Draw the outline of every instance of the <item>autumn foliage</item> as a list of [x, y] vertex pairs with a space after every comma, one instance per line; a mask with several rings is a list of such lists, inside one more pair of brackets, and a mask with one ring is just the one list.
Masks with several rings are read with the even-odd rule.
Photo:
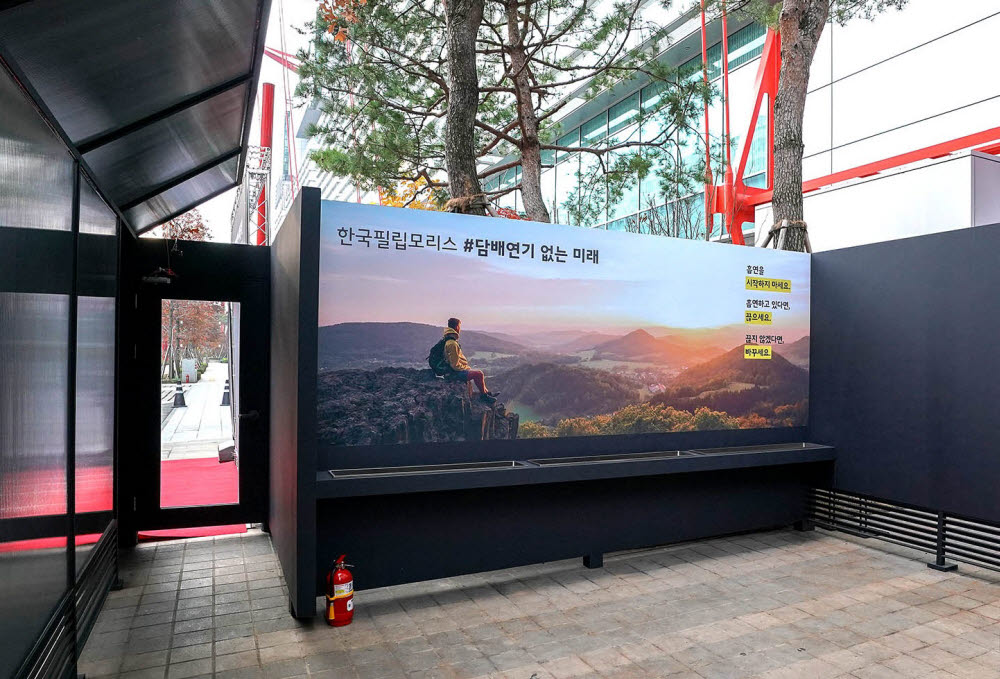
[[324, 21], [327, 25], [327, 32], [334, 34], [334, 39], [340, 42], [344, 42], [349, 38], [348, 26], [359, 21], [357, 10], [360, 6], [367, 4], [366, 0], [322, 0], [319, 7], [319, 11]]
[[225, 303], [218, 302], [164, 299], [161, 306], [161, 360], [162, 376], [168, 380], [179, 379], [182, 359], [194, 358], [199, 366], [205, 364], [209, 358], [220, 358], [228, 356], [228, 316]]
[[143, 236], [161, 238], [172, 240], [203, 241], [211, 239], [211, 231], [198, 209], [193, 209], [144, 234]]
[[441, 210], [445, 200], [445, 195], [440, 191], [428, 186], [426, 179], [422, 177], [414, 181], [403, 181], [397, 187], [393, 194], [383, 193], [381, 200], [382, 205], [393, 207], [411, 208], [416, 209], [437, 211]]
[[[180, 379], [182, 358], [194, 358], [200, 366], [210, 358], [226, 357], [228, 353], [228, 315], [225, 303], [168, 299], [164, 299], [161, 306], [161, 375], [167, 380]], [[192, 210], [155, 229], [153, 235], [170, 240], [193, 241], [204, 241], [211, 237], [211, 232], [198, 210]]]

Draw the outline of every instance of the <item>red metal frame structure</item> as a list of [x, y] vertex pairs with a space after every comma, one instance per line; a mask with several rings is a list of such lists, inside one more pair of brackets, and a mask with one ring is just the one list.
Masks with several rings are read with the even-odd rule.
[[[706, 162], [704, 192], [704, 203], [706, 238], [710, 238], [713, 229], [714, 219], [714, 202], [715, 188], [711, 165], [710, 124], [708, 103], [706, 102], [704, 107], [705, 143]], [[702, 69], [703, 81], [706, 89], [709, 85], [708, 68], [706, 20], [705, 11], [705, 0], [701, 0], [701, 29]]]
[[293, 72], [297, 72], [298, 68], [297, 59], [294, 55], [268, 47], [264, 47], [264, 55], [279, 63], [285, 68]]
[[[272, 148], [273, 135], [274, 85], [270, 83], [263, 83], [261, 97], [261, 136], [260, 147], [268, 149]], [[267, 194], [268, 188], [265, 181], [256, 200], [256, 207], [251, 221], [255, 226], [253, 244], [258, 245], [268, 245], [268, 225]]]
[[[743, 245], [742, 223], [754, 221], [754, 206], [765, 201], [759, 199], [765, 192], [769, 196], [773, 188], [774, 99], [778, 87], [781, 60], [780, 56], [781, 42], [779, 33], [768, 29], [755, 80], [755, 99], [746, 134], [742, 140], [738, 167], [734, 172], [728, 160], [724, 186], [717, 193], [714, 209], [724, 215], [725, 223], [734, 244]], [[767, 122], [767, 188], [746, 187], [744, 180], [751, 146], [761, 111], [765, 105]], [[728, 64], [723, 69], [724, 87], [728, 95]], [[727, 53], [727, 36], [723, 34], [723, 55]], [[728, 96], [726, 105], [728, 111]]]
[[[755, 221], [755, 207], [771, 202], [773, 190], [774, 161], [773, 157], [774, 135], [774, 98], [777, 92], [781, 67], [781, 40], [778, 32], [768, 29], [755, 80], [755, 101], [747, 132], [742, 141], [739, 162], [734, 172], [727, 161], [724, 184], [720, 187], [712, 185], [710, 170], [706, 175], [706, 204], [711, 211], [724, 215], [725, 225], [734, 244], [743, 244], [742, 223]], [[803, 182], [803, 194], [844, 181], [873, 176], [883, 171], [921, 161], [943, 157], [960, 150], [969, 149], [988, 154], [1000, 155], [1000, 126], [967, 135]], [[767, 187], [747, 187], [744, 182], [751, 147], [760, 113], [765, 106], [767, 118]], [[726, 108], [726, 138], [729, 139], [728, 112], [728, 41], [725, 29], [725, 14], [723, 14], [722, 54], [723, 58], [723, 84]], [[707, 57], [703, 12], [703, 58]], [[709, 144], [708, 114], [706, 105], [706, 148]], [[711, 228], [711, 215], [706, 215], [706, 224]]]

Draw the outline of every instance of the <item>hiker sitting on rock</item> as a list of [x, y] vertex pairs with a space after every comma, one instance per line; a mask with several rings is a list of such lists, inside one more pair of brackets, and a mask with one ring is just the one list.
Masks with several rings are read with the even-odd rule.
[[484, 371], [472, 369], [463, 353], [458, 340], [462, 321], [456, 318], [450, 318], [441, 340], [431, 348], [428, 360], [432, 370], [436, 375], [449, 379], [467, 381], [474, 381], [480, 393], [481, 400], [491, 403], [495, 401], [500, 392], [491, 392], [486, 388]]

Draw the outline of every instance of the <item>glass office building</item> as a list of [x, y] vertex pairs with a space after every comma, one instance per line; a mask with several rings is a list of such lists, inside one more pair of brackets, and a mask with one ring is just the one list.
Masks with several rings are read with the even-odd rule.
[[[608, 200], [606, 196], [589, 196], [590, 200], [601, 206], [597, 214], [582, 221], [572, 214], [572, 201], [580, 198], [577, 191], [580, 177], [588, 177], [597, 163], [594, 155], [583, 153], [559, 153], [543, 150], [542, 193], [553, 221], [592, 227], [705, 239], [704, 191], [664, 191], [654, 169], [641, 179], [637, 174], [616, 199]], [[583, 112], [584, 122], [560, 129], [559, 146], [599, 147], [629, 141], [646, 142], [659, 136], [662, 130], [655, 116], [644, 115], [656, 109], [663, 85], [655, 84], [637, 85], [610, 105], [589, 101], [571, 116], [577, 120]], [[729, 67], [731, 72], [761, 56], [766, 29], [752, 22], [729, 37]], [[722, 144], [723, 124], [721, 42], [708, 49], [708, 75], [717, 94], [710, 107], [710, 121], [713, 146]], [[745, 175], [747, 185], [766, 186], [766, 110], [761, 109]], [[702, 135], [687, 131], [671, 144], [677, 151], [676, 161], [695, 168], [704, 156]], [[495, 173], [484, 181], [483, 190], [490, 192], [517, 185], [521, 178], [520, 166]], [[495, 200], [498, 206], [523, 212], [523, 201], [517, 189]], [[681, 64], [679, 71], [692, 73], [689, 77], [701, 78], [701, 59], [700, 55]], [[735, 165], [745, 131], [732, 124], [733, 161]], [[720, 216], [710, 237], [719, 238], [722, 234]], [[721, 180], [722, 169], [713, 161], [713, 173]], [[704, 129], [700, 118], [695, 123], [697, 129]], [[512, 157], [499, 161], [497, 165], [509, 163]], [[754, 226], [747, 223], [746, 228], [751, 232]]]

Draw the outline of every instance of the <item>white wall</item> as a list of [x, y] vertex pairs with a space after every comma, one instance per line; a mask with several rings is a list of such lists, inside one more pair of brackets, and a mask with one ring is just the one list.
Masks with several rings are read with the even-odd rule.
[[889, 11], [870, 21], [857, 19], [844, 26], [828, 25], [811, 72], [804, 133], [806, 179], [829, 174], [997, 126], [1000, 115], [1000, 79], [989, 65], [995, 62], [996, 35], [1000, 35], [1000, 4], [993, 0], [967, 0], [945, 3], [940, 0], [911, 0], [902, 11]]
[[[965, 151], [948, 157], [919, 163], [868, 178], [855, 180], [806, 194], [804, 198], [804, 211], [814, 252], [951, 230], [1000, 223], [1000, 157]], [[773, 220], [770, 204], [756, 208], [757, 244], [761, 245]]]
[[973, 203], [972, 210], [972, 226], [982, 226], [1000, 223], [1000, 157], [973, 152], [971, 155], [973, 159], [972, 172]]
[[[902, 11], [889, 11], [870, 21], [857, 19], [844, 26], [828, 25], [812, 66], [803, 133], [805, 148], [804, 179], [820, 177], [974, 133], [1000, 126], [1000, 79], [992, 66], [1000, 24], [1000, 3], [995, 0], [911, 0]], [[814, 251], [818, 251], [934, 232], [1000, 222], [1000, 158], [965, 151], [946, 158], [922, 162], [805, 195], [805, 214]], [[757, 241], [763, 241], [772, 222], [770, 205], [756, 209]]]

